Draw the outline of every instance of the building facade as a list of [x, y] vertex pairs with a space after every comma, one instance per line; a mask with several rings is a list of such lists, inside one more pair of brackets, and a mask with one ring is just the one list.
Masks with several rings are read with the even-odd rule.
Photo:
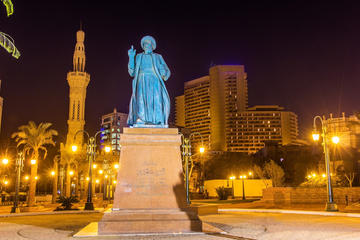
[[184, 100], [185, 120], [184, 118], [186, 128], [190, 129], [191, 132], [197, 132], [201, 134], [201, 136], [195, 133], [191, 139], [194, 147], [199, 147], [196, 145], [201, 145], [201, 140], [204, 147], [209, 148], [210, 140], [210, 89], [209, 75], [204, 77], [187, 82], [184, 85]]
[[222, 66], [214, 66], [210, 68], [210, 97], [211, 135], [211, 149], [218, 151], [228, 151], [227, 147], [228, 143], [227, 141], [229, 133], [231, 134], [233, 127], [233, 123], [232, 119], [237, 116], [238, 112], [246, 111], [248, 103], [247, 75], [243, 65], [231, 65], [227, 66], [220, 65]]
[[175, 111], [176, 113], [175, 118], [175, 125], [179, 127], [185, 127], [185, 97], [186, 96], [183, 95], [175, 97]]
[[[285, 111], [282, 107], [271, 105], [255, 106], [248, 109], [248, 99], [247, 76], [244, 66], [241, 65], [237, 66], [233, 65], [227, 66], [212, 66], [209, 71], [209, 75], [190, 81], [184, 83], [184, 95], [176, 98], [176, 117], [179, 127], [183, 120], [185, 127], [193, 132], [197, 132], [201, 134], [205, 147], [212, 151], [219, 151], [242, 152], [252, 153], [257, 151], [265, 146], [264, 142], [270, 140], [276, 141], [283, 146], [295, 141], [298, 135], [298, 128], [297, 117], [295, 113], [289, 111]], [[202, 140], [196, 133], [192, 139], [196, 146]]]
[[237, 118], [233, 118], [233, 127], [231, 130], [227, 140], [228, 144], [228, 151], [235, 152], [243, 152], [254, 153], [266, 146], [264, 142], [269, 141], [275, 142], [281, 145], [287, 145], [296, 141], [298, 134], [298, 123], [296, 114], [276, 105], [260, 105], [249, 108], [245, 111], [239, 113]]
[[103, 115], [101, 118], [101, 139], [100, 141], [102, 146], [107, 145], [111, 146], [111, 150], [114, 152], [115, 151], [120, 152], [120, 135], [123, 131], [123, 127], [127, 127], [127, 120], [128, 114], [117, 112], [116, 107], [113, 112], [109, 114]]
[[333, 114], [330, 114], [330, 117], [326, 119], [323, 117], [324, 124], [326, 124], [327, 128], [327, 134], [330, 138], [337, 135], [340, 139], [339, 146], [346, 148], [350, 147], [351, 148], [359, 149], [360, 145], [360, 138], [359, 140], [360, 132], [360, 119], [355, 115], [351, 115], [348, 117], [346, 117], [344, 112], [341, 117], [333, 117]]

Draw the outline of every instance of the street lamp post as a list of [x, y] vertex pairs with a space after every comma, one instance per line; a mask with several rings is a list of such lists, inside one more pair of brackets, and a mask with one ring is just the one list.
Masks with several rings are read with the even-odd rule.
[[182, 152], [183, 158], [185, 162], [185, 174], [186, 194], [186, 200], [188, 205], [192, 204], [191, 203], [189, 195], [189, 162], [192, 161], [191, 158], [191, 138], [194, 134], [198, 134], [200, 136], [201, 140], [201, 144], [200, 153], [203, 153], [204, 151], [202, 135], [198, 132], [194, 132], [190, 134], [188, 138], [184, 138], [186, 137], [181, 133], [179, 134], [181, 135], [183, 139], [182, 144]]
[[244, 182], [246, 178], [246, 175], [242, 175], [244, 176], [240, 176], [240, 179], [242, 179], [242, 189], [243, 193], [242, 200], [245, 200], [246, 199], [245, 194], [245, 186]]
[[234, 180], [237, 178], [235, 176], [231, 176], [230, 179], [231, 181], [232, 179], [232, 197], [234, 200], [235, 195], [234, 194]]
[[[76, 135], [81, 132], [82, 132], [86, 134], [88, 138], [87, 149], [87, 156], [89, 164], [89, 168], [88, 172], [89, 176], [88, 187], [88, 192], [87, 201], [85, 204], [84, 210], [94, 210], [94, 206], [92, 200], [92, 169], [93, 161], [95, 161], [96, 147], [96, 137], [101, 131], [96, 132], [94, 136], [95, 137], [90, 137], [89, 133], [84, 130], [78, 130], [74, 136], [74, 141], [75, 143]], [[74, 145], [71, 150], [76, 151], [77, 149]]]
[[[316, 125], [316, 119], [320, 120], [321, 125], [322, 129], [322, 135], [321, 133], [322, 138], [322, 142], [325, 158], [325, 163], [327, 179], [327, 193], [328, 197], [325, 210], [328, 211], [338, 211], [338, 209], [337, 205], [333, 200], [333, 192], [331, 182], [330, 165], [329, 148], [328, 150], [327, 127], [325, 123], [324, 125], [323, 119], [319, 116], [315, 116], [314, 119], [314, 124], [313, 122], [314, 130], [313, 137], [314, 141], [318, 141], [320, 139], [320, 135], [317, 130]], [[338, 143], [339, 138], [337, 136], [336, 140], [332, 140], [335, 142], [333, 143]]]
[[16, 176], [15, 191], [15, 195], [14, 204], [11, 210], [11, 213], [18, 213], [20, 212], [19, 205], [19, 192], [21, 176], [21, 172], [23, 169], [24, 163], [23, 152], [19, 152], [17, 153], [16, 164]]

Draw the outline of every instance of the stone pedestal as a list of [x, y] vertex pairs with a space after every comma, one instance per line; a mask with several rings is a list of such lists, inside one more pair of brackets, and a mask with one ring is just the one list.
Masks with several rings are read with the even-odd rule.
[[161, 128], [124, 128], [124, 132], [121, 136], [120, 142], [121, 146], [120, 164], [114, 198], [114, 202], [112, 211], [105, 213], [98, 226], [99, 235], [130, 234], [155, 233], [174, 233], [199, 232], [202, 228], [202, 224], [197, 215], [186, 206], [186, 197], [183, 179], [181, 157], [180, 149], [181, 139], [177, 129]]

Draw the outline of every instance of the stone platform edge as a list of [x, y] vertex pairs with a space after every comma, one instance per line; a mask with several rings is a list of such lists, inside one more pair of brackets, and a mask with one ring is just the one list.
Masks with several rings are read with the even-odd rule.
[[183, 236], [192, 235], [203, 235], [211, 233], [211, 234], [218, 233], [222, 234], [226, 234], [228, 233], [222, 230], [205, 222], [202, 222], [203, 226], [202, 232], [184, 232], [162, 233], [129, 233], [103, 235], [99, 235], [98, 232], [98, 222], [91, 222], [86, 226], [80, 230], [80, 231], [73, 235], [73, 237], [78, 238], [93, 237], [97, 237], [99, 236], [104, 237], [125, 236], [123, 237], [130, 236], [128, 237], [135, 236], [178, 236], [185, 235]]

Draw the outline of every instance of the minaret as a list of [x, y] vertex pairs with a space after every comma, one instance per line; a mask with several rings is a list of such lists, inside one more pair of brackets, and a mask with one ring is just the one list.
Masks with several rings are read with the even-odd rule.
[[[73, 71], [67, 74], [67, 79], [70, 89], [69, 93], [70, 97], [69, 106], [68, 131], [66, 144], [70, 147], [74, 141], [74, 136], [78, 130], [84, 130], [85, 121], [84, 116], [85, 112], [85, 108], [86, 90], [90, 80], [90, 75], [85, 72], [85, 65], [86, 61], [85, 52], [85, 48], [84, 44], [85, 34], [82, 30], [78, 30], [76, 35], [77, 41], [73, 57]], [[76, 144], [81, 146], [83, 142], [83, 134], [79, 133], [76, 137]]]

